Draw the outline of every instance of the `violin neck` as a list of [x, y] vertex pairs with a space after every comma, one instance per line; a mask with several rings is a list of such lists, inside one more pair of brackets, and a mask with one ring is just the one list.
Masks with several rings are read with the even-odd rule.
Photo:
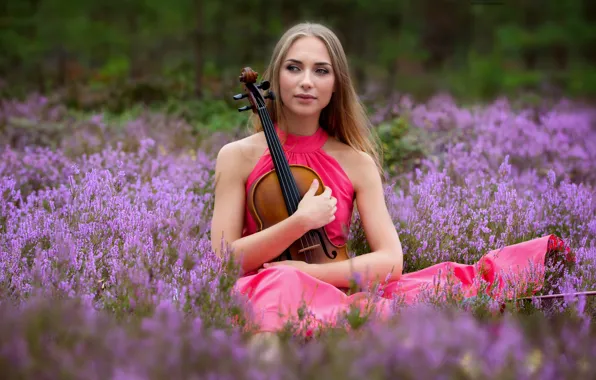
[[290, 170], [289, 164], [281, 143], [278, 137], [273, 124], [265, 107], [257, 109], [263, 128], [267, 143], [278, 178], [288, 213], [291, 215], [296, 211], [301, 198], [295, 179]]

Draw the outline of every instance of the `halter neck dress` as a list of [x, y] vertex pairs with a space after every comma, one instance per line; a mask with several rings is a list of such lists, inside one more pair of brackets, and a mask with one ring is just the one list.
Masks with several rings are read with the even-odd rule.
[[[395, 300], [407, 305], [420, 301], [427, 296], [426, 291], [436, 285], [438, 279], [443, 283], [448, 276], [453, 285], [461, 287], [466, 297], [476, 296], [479, 290], [478, 275], [490, 285], [494, 285], [497, 292], [507, 291], [505, 282], [518, 282], [529, 281], [534, 284], [534, 293], [541, 288], [544, 277], [544, 271], [537, 277], [528, 278], [528, 270], [543, 267], [548, 253], [564, 247], [564, 242], [554, 234], [541, 237], [488, 252], [476, 263], [470, 265], [451, 262], [442, 262], [415, 272], [403, 274], [399, 280], [383, 284], [373, 306], [380, 317], [389, 316], [394, 309]], [[235, 290], [247, 298], [253, 320], [259, 331], [279, 331], [289, 321], [296, 321], [299, 308], [306, 307], [308, 317], [299, 324], [311, 326], [304, 331], [312, 332], [312, 326], [333, 325], [342, 312], [347, 312], [351, 304], [362, 307], [369, 305], [364, 291], [349, 295], [343, 290], [290, 266], [278, 265], [261, 271], [246, 273], [236, 281]], [[324, 129], [320, 128], [311, 136], [284, 133], [275, 126], [289, 164], [305, 165], [315, 170], [337, 199], [336, 219], [324, 227], [333, 243], [341, 245], [347, 242], [355, 197], [354, 188], [346, 173], [337, 161], [322, 148], [329, 137]], [[271, 157], [266, 149], [246, 180], [246, 195], [255, 180], [274, 168]], [[242, 235], [246, 236], [257, 232], [257, 226], [246, 207]]]
[[[343, 245], [347, 240], [353, 208], [354, 190], [351, 181], [337, 161], [322, 149], [329, 136], [323, 128], [319, 128], [313, 135], [297, 135], [284, 132], [276, 126], [276, 130], [289, 163], [303, 165], [311, 168], [319, 174], [324, 184], [331, 188], [333, 196], [337, 198], [336, 219], [324, 227], [331, 242], [337, 245]], [[246, 195], [250, 189], [254, 181], [274, 168], [272, 158], [267, 149], [255, 166], [246, 181]], [[257, 224], [245, 207], [245, 227], [243, 231], [243, 236], [257, 232]]]

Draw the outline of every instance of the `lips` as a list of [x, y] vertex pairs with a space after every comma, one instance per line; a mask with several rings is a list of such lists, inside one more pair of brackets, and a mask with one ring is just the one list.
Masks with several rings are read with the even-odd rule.
[[311, 95], [305, 94], [299, 94], [295, 96], [302, 99], [315, 99], [317, 98]]

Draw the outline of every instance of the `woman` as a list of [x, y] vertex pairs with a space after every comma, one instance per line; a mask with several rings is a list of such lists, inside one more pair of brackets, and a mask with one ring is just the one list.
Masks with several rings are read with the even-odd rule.
[[[366, 283], [377, 280], [386, 281], [385, 298], [377, 303], [378, 309], [388, 310], [390, 296], [401, 295], [409, 302], [413, 302], [425, 283], [432, 286], [435, 275], [452, 269], [457, 280], [465, 286], [471, 287], [475, 275], [479, 273], [477, 266], [448, 263], [442, 263], [415, 273], [402, 275], [403, 257], [401, 243], [385, 204], [378, 147], [371, 135], [372, 129], [351, 82], [347, 60], [338, 38], [327, 28], [319, 24], [303, 23], [288, 29], [275, 47], [269, 67], [262, 78], [269, 80], [277, 97], [274, 101], [268, 100], [268, 109], [280, 137], [289, 163], [307, 165], [320, 174], [325, 186], [325, 192], [315, 196], [316, 181], [302, 199], [295, 215], [260, 232], [245, 205], [247, 191], [255, 180], [273, 168], [271, 158], [267, 153], [267, 144], [258, 119], [254, 121], [257, 133], [222, 147], [217, 157], [215, 201], [212, 225], [212, 244], [215, 251], [220, 252], [223, 238], [246, 273], [237, 283], [237, 289], [251, 299], [261, 331], [277, 331], [292, 317], [305, 299], [312, 316], [322, 321], [332, 321], [337, 312], [345, 309], [358, 299], [359, 294], [349, 296], [341, 289], [350, 286], [350, 279], [356, 276]], [[320, 265], [296, 261], [270, 262], [310, 229], [324, 227], [333, 243], [340, 246], [346, 242], [355, 200], [371, 252], [345, 261]], [[516, 273], [544, 261], [550, 236], [530, 241], [487, 254], [482, 260], [484, 277], [494, 279], [494, 273], [512, 264], [517, 265]]]

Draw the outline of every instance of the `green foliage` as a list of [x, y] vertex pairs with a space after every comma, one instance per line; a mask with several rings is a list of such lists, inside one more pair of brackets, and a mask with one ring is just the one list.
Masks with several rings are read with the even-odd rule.
[[127, 56], [122, 55], [120, 56], [114, 56], [109, 58], [103, 66], [98, 70], [98, 74], [100, 77], [115, 78], [126, 78], [127, 75], [130, 69], [130, 61]]
[[566, 82], [568, 91], [571, 96], [582, 97], [580, 96], [595, 97], [596, 95], [596, 67], [586, 67], [578, 66], [570, 69], [570, 71]]
[[425, 135], [422, 129], [413, 127], [407, 115], [402, 115], [381, 124], [377, 127], [378, 133], [382, 143], [384, 158], [384, 164], [390, 174], [402, 174], [408, 172], [412, 172], [419, 164], [426, 154], [423, 143]]
[[162, 110], [170, 115], [184, 119], [192, 123], [196, 133], [212, 134], [214, 132], [229, 132], [234, 130], [246, 123], [247, 119], [246, 113], [240, 113], [232, 106], [226, 102], [221, 100], [202, 101], [197, 99], [180, 102], [175, 99], [170, 99], [163, 105]]
[[[442, 90], [465, 96], [486, 98], [529, 90], [535, 91], [545, 85], [551, 85], [572, 96], [593, 96], [596, 91], [593, 46], [596, 36], [596, 28], [589, 18], [590, 5], [585, 2], [546, 1], [538, 7], [535, 2], [491, 4], [478, 2], [409, 2], [348, 0], [323, 6], [307, 1], [299, 7], [251, 0], [246, 3], [231, 2], [176, 0], [171, 2], [106, 0], [96, 4], [61, 0], [30, 2], [7, 0], [0, 39], [0, 78], [11, 84], [0, 89], [1, 96], [14, 96], [27, 90], [50, 91], [81, 84], [108, 85], [123, 88], [103, 95], [106, 100], [92, 103], [100, 108], [112, 97], [142, 98], [138, 92], [178, 100], [206, 96], [222, 98], [239, 85], [235, 78], [241, 66], [252, 65], [262, 71], [267, 64], [274, 44], [288, 26], [303, 20], [319, 21], [329, 25], [340, 37], [361, 91], [368, 82], [381, 81], [388, 91], [399, 90], [422, 96]], [[156, 95], [158, 78], [175, 83], [175, 88], [167, 86]], [[119, 98], [112, 107], [123, 109], [130, 103]], [[364, 18], [376, 21], [354, 28]], [[73, 106], [88, 109], [85, 102], [74, 102]], [[451, 17], [442, 17], [447, 6]]]

